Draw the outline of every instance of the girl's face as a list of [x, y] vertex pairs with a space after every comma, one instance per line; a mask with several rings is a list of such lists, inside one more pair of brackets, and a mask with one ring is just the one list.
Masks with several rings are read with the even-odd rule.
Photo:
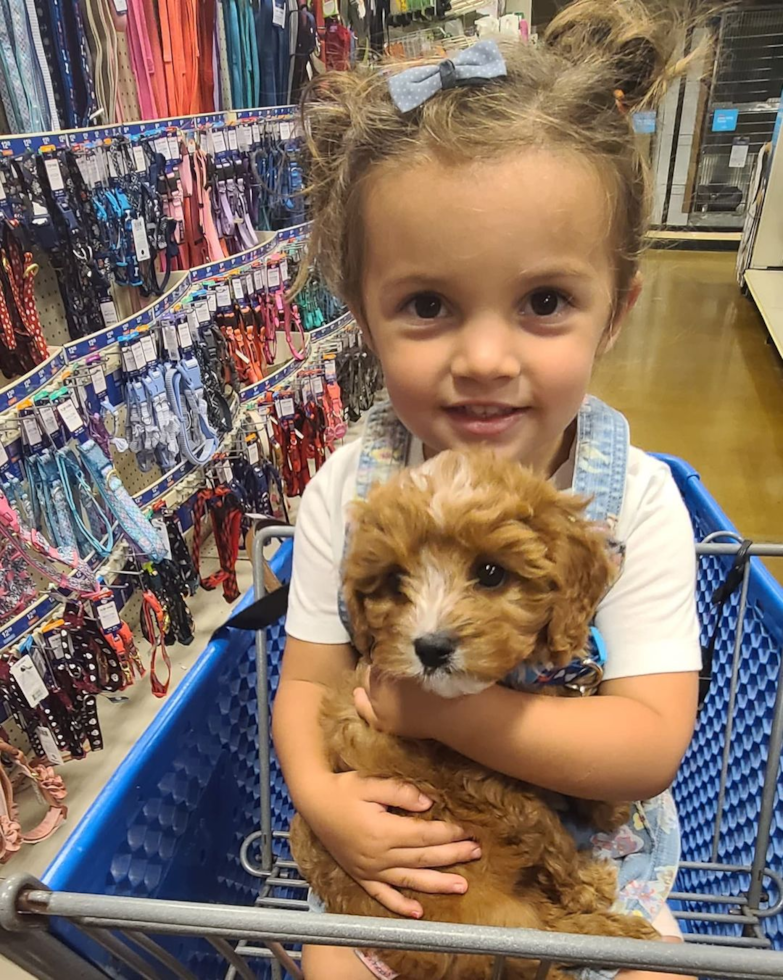
[[569, 449], [564, 434], [575, 418], [587, 388], [596, 354], [611, 320], [615, 283], [610, 247], [607, 193], [595, 171], [571, 157], [545, 150], [526, 150], [498, 161], [448, 167], [433, 159], [379, 173], [369, 181], [364, 196], [365, 259], [363, 287], [367, 339], [382, 361], [389, 396], [402, 423], [423, 441], [430, 453], [487, 442], [501, 454], [550, 473]]

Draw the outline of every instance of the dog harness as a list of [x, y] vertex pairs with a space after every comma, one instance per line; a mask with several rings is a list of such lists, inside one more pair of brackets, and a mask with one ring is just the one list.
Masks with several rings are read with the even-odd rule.
[[[612, 834], [602, 834], [563, 817], [563, 823], [574, 836], [580, 849], [592, 848], [596, 857], [615, 861], [618, 874], [618, 897], [613, 908], [618, 913], [642, 915], [652, 922], [661, 911], [674, 884], [680, 853], [680, 834], [677, 813], [670, 789], [653, 799], [634, 803], [629, 821]], [[623, 415], [593, 396], [586, 396], [578, 415], [572, 492], [590, 500], [585, 512], [587, 519], [605, 527], [609, 549], [621, 568], [625, 548], [612, 538], [622, 509], [629, 452], [629, 426]], [[384, 402], [371, 408], [364, 433], [356, 479], [356, 497], [364, 500], [375, 484], [384, 482], [407, 465], [411, 436], [396, 416], [390, 402]], [[591, 649], [565, 668], [555, 669], [546, 664], [518, 667], [503, 682], [514, 688], [529, 688], [532, 683], [578, 687], [581, 693], [592, 694], [600, 683], [605, 655], [601, 636], [593, 627]], [[394, 977], [394, 973], [372, 954], [359, 953], [359, 957], [377, 977]], [[576, 974], [580, 980], [610, 980], [618, 971], [598, 971], [586, 968]], [[342, 593], [339, 598], [340, 618], [350, 633], [350, 622]]]

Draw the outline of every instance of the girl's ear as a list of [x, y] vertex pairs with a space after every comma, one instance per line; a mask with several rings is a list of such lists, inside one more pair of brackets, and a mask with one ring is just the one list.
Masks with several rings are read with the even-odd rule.
[[599, 354], [604, 354], [611, 350], [617, 339], [628, 315], [635, 305], [642, 290], [643, 280], [641, 273], [637, 271], [634, 275], [621, 303], [618, 307], [612, 319], [606, 329], [599, 345]]

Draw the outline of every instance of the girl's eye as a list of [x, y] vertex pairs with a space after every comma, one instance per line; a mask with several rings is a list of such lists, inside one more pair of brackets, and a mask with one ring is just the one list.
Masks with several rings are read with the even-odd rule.
[[528, 295], [525, 305], [526, 313], [528, 309], [535, 317], [547, 318], [563, 312], [568, 300], [561, 292], [552, 288], [540, 288]]
[[414, 312], [416, 317], [423, 319], [435, 319], [443, 315], [445, 308], [441, 299], [435, 293], [423, 293], [414, 297], [408, 304], [408, 308]]

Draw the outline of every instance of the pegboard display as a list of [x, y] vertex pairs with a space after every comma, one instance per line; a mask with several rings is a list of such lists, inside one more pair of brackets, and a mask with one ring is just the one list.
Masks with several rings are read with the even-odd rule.
[[36, 304], [44, 336], [49, 347], [62, 347], [71, 339], [68, 331], [62, 297], [56, 276], [47, 255], [38, 249], [33, 249], [33, 255], [38, 267], [34, 282]]

